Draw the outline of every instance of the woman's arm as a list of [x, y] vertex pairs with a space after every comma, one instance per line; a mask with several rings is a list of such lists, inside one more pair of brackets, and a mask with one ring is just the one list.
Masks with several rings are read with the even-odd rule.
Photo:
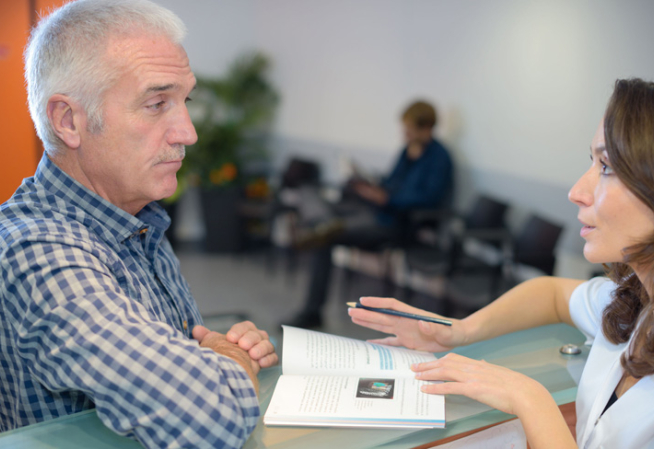
[[[542, 277], [521, 283], [484, 308], [462, 320], [453, 320], [453, 326], [448, 326], [386, 315], [360, 309], [348, 310], [354, 323], [394, 335], [377, 341], [381, 343], [437, 352], [537, 326], [562, 322], [573, 325], [569, 310], [569, 301], [573, 290], [584, 281], [552, 277]], [[437, 360], [412, 366], [418, 379], [445, 382], [425, 385], [421, 389], [428, 394], [454, 394], [466, 396], [508, 413], [517, 415], [523, 425], [531, 448], [575, 448], [576, 444], [565, 421], [552, 397], [545, 387], [529, 377], [506, 368], [454, 354], [449, 354]], [[368, 306], [391, 308], [412, 313], [437, 316], [389, 298], [361, 298], [361, 303]]]
[[416, 378], [423, 380], [439, 380], [444, 382], [423, 385], [422, 391], [431, 394], [449, 394], [464, 395], [507, 413], [516, 415], [522, 422], [531, 449], [550, 448], [577, 448], [576, 443], [557, 405], [551, 395], [544, 386], [529, 377], [506, 368], [488, 363], [467, 358], [456, 354], [451, 353], [435, 361], [415, 365], [411, 368], [416, 372]]
[[492, 338], [509, 333], [517, 331], [555, 323], [564, 323], [574, 326], [569, 312], [569, 300], [575, 288], [585, 281], [581, 280], [553, 277], [540, 277], [522, 283], [507, 292], [495, 301], [478, 311], [462, 320], [465, 332], [466, 340], [463, 344], [467, 344]]
[[[348, 309], [353, 323], [393, 335], [375, 342], [391, 345], [404, 346], [413, 349], [438, 352], [520, 330], [560, 322], [573, 325], [568, 306], [570, 297], [575, 288], [584, 281], [552, 277], [542, 277], [527, 281], [515, 287], [484, 308], [462, 320], [454, 320], [451, 327], [438, 324], [386, 315], [361, 309]], [[364, 297], [360, 300], [362, 304], [372, 307], [388, 308], [418, 314], [434, 316], [438, 315], [415, 308], [391, 298]]]

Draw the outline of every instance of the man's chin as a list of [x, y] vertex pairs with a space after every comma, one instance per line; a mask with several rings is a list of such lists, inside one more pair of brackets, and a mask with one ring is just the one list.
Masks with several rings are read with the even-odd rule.
[[159, 197], [158, 200], [164, 200], [170, 198], [174, 196], [177, 190], [178, 183], [176, 177], [172, 177], [175, 178], [171, 181], [165, 182], [165, 186], [162, 185], [163, 189], [161, 189], [159, 195], [156, 195]]

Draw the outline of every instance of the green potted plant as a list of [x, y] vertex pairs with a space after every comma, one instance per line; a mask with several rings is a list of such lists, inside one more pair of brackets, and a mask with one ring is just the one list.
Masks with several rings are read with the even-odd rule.
[[261, 179], [248, 174], [248, 168], [267, 159], [265, 139], [279, 99], [277, 92], [266, 78], [271, 64], [267, 57], [260, 53], [250, 53], [237, 59], [224, 78], [197, 77], [197, 88], [189, 108], [198, 136], [198, 142], [188, 148], [181, 177], [186, 177], [191, 185], [199, 185], [206, 230], [206, 246], [209, 251], [234, 251], [239, 249], [242, 241], [240, 234], [242, 228], [238, 215], [238, 205], [245, 191], [252, 192], [251, 184], [261, 185]]

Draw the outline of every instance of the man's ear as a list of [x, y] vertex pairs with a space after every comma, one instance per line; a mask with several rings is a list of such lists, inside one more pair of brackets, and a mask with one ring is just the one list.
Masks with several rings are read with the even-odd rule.
[[84, 112], [79, 103], [67, 96], [59, 94], [54, 94], [49, 100], [47, 106], [47, 115], [55, 134], [64, 142], [67, 147], [74, 149], [79, 148], [81, 141], [81, 137], [80, 133], [85, 117]]

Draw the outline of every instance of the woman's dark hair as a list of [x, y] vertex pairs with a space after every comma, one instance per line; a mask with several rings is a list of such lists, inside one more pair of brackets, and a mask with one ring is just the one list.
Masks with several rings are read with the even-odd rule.
[[[654, 211], [654, 84], [640, 79], [616, 80], [614, 92], [609, 101], [604, 120], [604, 133], [608, 158], [614, 171], [623, 184], [645, 205]], [[623, 249], [625, 257], [623, 263], [612, 263], [608, 274], [618, 285], [612, 301], [603, 313], [602, 329], [607, 338], [614, 344], [627, 342], [635, 331], [629, 351], [623, 353], [621, 360], [622, 366], [629, 375], [639, 379], [654, 372], [654, 301], [641, 281], [650, 283], [649, 287], [654, 287], [654, 279], [639, 279], [630, 266], [654, 266], [654, 234], [644, 241]]]

